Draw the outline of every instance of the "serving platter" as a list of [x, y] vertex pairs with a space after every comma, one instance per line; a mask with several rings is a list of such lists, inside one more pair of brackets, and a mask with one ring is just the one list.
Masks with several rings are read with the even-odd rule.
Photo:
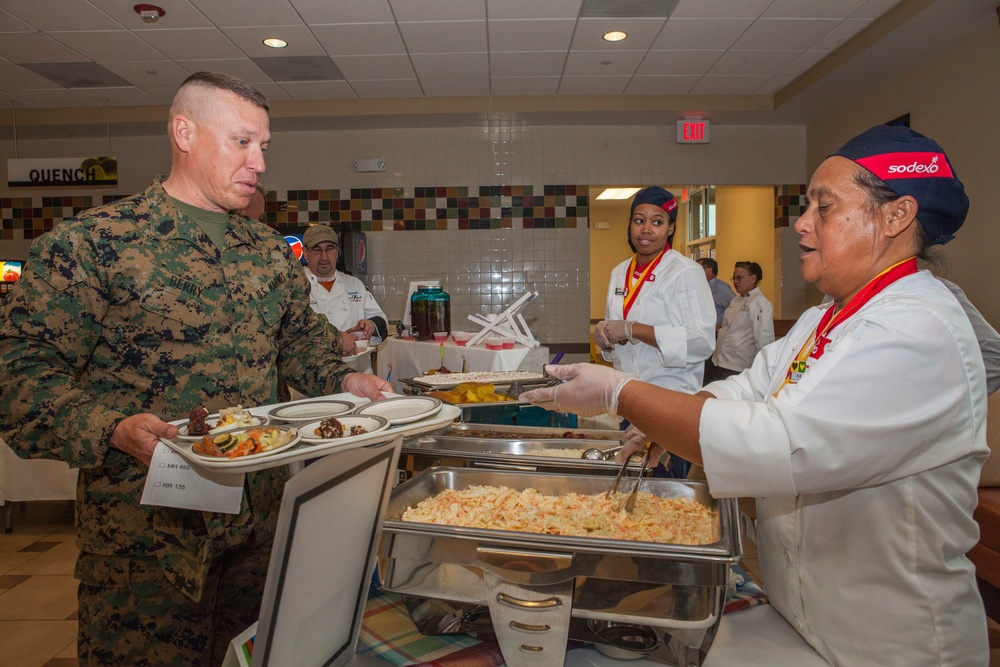
[[483, 371], [485, 372], [452, 373], [400, 379], [400, 382], [425, 390], [446, 390], [456, 388], [459, 384], [468, 383], [485, 383], [500, 386], [519, 385], [533, 388], [555, 382], [554, 378], [542, 374], [518, 371]]
[[322, 437], [314, 434], [324, 420], [318, 420], [298, 426], [303, 443], [318, 444], [328, 443], [340, 445], [350, 444], [375, 433], [388, 429], [391, 425], [386, 418], [376, 415], [343, 415], [335, 417], [344, 427], [345, 431], [350, 432], [351, 427], [360, 426], [366, 429], [365, 433], [353, 436], [349, 435], [336, 438]]
[[[443, 405], [439, 411], [420, 420], [378, 431], [360, 436], [348, 443], [333, 441], [318, 443], [307, 443], [301, 440], [295, 445], [281, 451], [259, 459], [247, 460], [245, 456], [231, 461], [205, 460], [194, 455], [191, 450], [192, 443], [176, 439], [170, 440], [160, 437], [160, 442], [177, 452], [196, 469], [212, 472], [235, 474], [253, 472], [318, 458], [338, 449], [359, 447], [387, 441], [398, 436], [412, 436], [444, 429], [461, 417], [461, 410], [450, 405]], [[319, 400], [367, 403], [368, 399], [341, 392]], [[301, 402], [256, 407], [250, 409], [253, 414], [263, 415], [282, 407], [301, 404]], [[391, 399], [399, 395], [386, 393]], [[172, 423], [178, 424], [181, 420]]]
[[273, 420], [288, 423], [306, 423], [348, 413], [356, 408], [357, 404], [346, 400], [314, 399], [285, 404], [271, 410], [267, 415]]

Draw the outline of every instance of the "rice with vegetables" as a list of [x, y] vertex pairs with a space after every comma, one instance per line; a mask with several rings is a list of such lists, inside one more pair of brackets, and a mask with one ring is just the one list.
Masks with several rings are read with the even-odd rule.
[[709, 544], [717, 541], [713, 511], [697, 501], [685, 498], [665, 498], [646, 492], [638, 492], [633, 513], [626, 513], [622, 508], [625, 494], [617, 494], [607, 499], [604, 494], [588, 495], [573, 493], [557, 496], [545, 495], [534, 489], [514, 490], [505, 486], [472, 486], [466, 490], [448, 489], [407, 509], [400, 518], [405, 521], [466, 527], [610, 539], [692, 545]]

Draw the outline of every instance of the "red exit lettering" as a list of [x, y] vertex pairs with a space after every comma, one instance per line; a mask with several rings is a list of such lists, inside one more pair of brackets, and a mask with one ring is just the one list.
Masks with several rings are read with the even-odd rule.
[[705, 136], [705, 128], [703, 123], [684, 123], [684, 139], [690, 141], [703, 140]]

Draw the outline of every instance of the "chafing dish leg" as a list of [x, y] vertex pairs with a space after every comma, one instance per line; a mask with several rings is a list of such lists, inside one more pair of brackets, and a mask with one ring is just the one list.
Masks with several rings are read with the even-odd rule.
[[499, 645], [507, 667], [539, 667], [564, 664], [571, 617], [574, 582], [573, 578], [559, 583], [541, 586], [531, 586], [514, 584], [488, 571], [484, 571], [484, 581], [487, 587], [490, 612]]

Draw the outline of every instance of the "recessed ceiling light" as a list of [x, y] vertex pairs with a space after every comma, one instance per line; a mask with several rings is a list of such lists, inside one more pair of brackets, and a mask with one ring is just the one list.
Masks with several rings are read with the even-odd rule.
[[627, 38], [627, 33], [620, 31], [609, 31], [603, 35], [603, 40], [611, 42], [618, 42], [623, 40]]
[[279, 38], [268, 38], [263, 40], [263, 44], [271, 48], [283, 48], [287, 46], [287, 42]]
[[597, 200], [622, 199], [627, 199], [632, 197], [640, 188], [607, 188], [602, 193], [597, 196]]

